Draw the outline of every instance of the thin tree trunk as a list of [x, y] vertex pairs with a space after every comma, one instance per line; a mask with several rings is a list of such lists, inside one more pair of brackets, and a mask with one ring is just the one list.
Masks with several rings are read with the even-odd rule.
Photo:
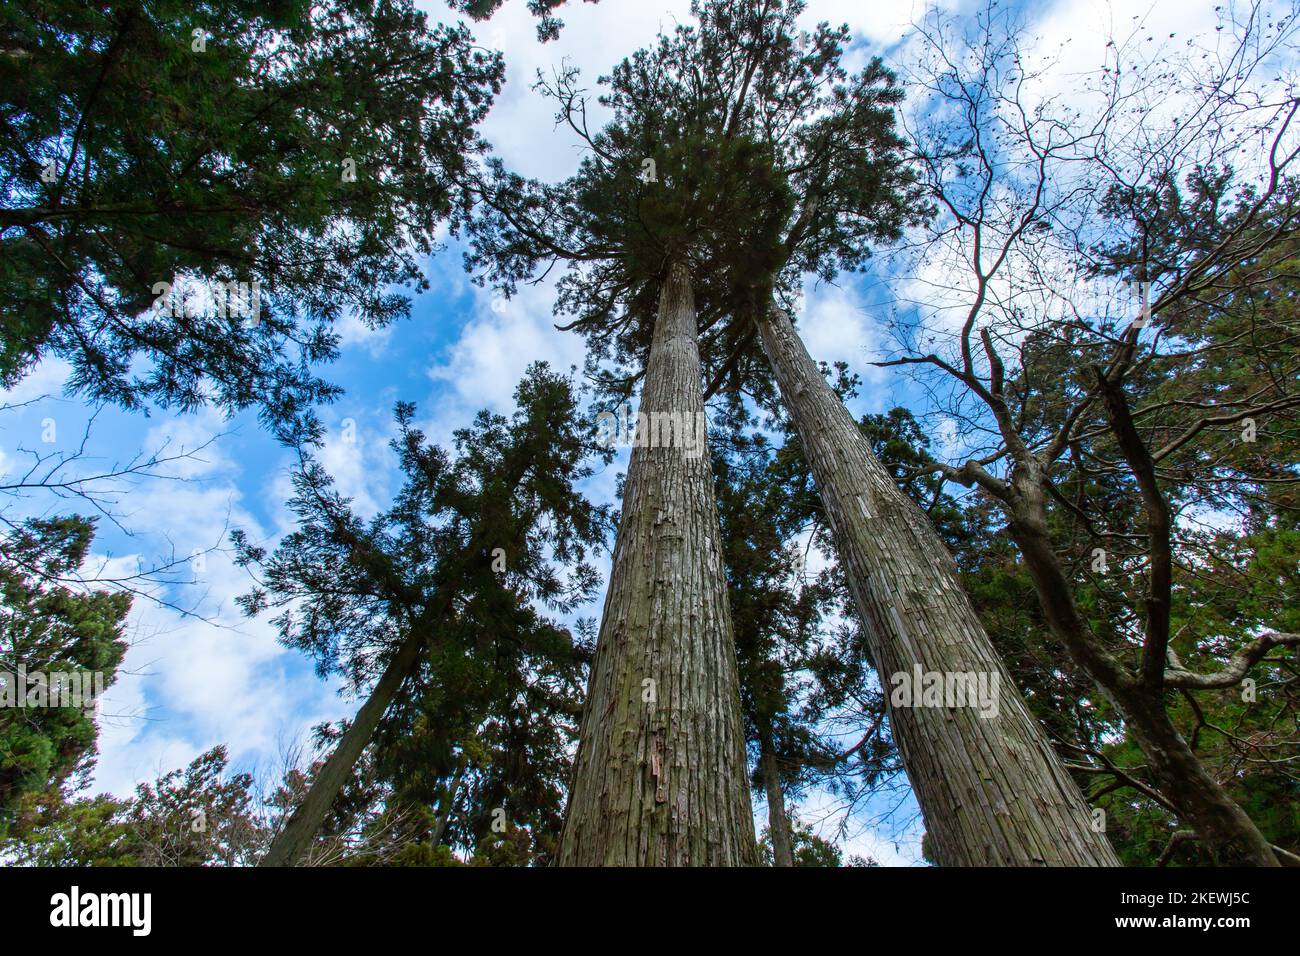
[[[731, 866], [757, 863], [733, 639], [708, 448], [686, 448], [680, 441], [666, 442], [636, 440], [628, 468], [621, 523], [591, 675], [557, 864], [571, 866]], [[674, 262], [664, 284], [644, 381], [641, 414], [670, 416], [703, 444], [703, 406], [696, 317], [688, 270]]]
[[468, 759], [466, 754], [462, 753], [454, 775], [451, 781], [445, 798], [439, 810], [435, 828], [430, 839], [431, 847], [436, 848], [442, 843], [466, 768]]
[[1020, 493], [1017, 512], [1010, 525], [1011, 534], [1023, 556], [1050, 627], [1078, 663], [1096, 680], [1119, 712], [1144, 757], [1156, 788], [1219, 864], [1227, 866], [1281, 866], [1273, 848], [1246, 813], [1212, 777], [1170, 719], [1162, 694], [1153, 692], [1091, 643], [1075, 606], [1068, 581], [1046, 531], [1046, 516], [1042, 509], [1041, 495], [1031, 493], [1017, 483], [1016, 490]]
[[773, 742], [770, 722], [763, 721], [760, 726], [759, 734], [760, 754], [760, 765], [768, 807], [769, 835], [773, 852], [773, 861], [775, 867], [793, 867], [792, 834], [784, 800]]
[[[303, 801], [296, 809], [259, 864], [263, 866], [295, 866], [314, 840], [332, 805], [404, 680], [416, 667], [431, 626], [451, 612], [459, 575], [453, 571], [448, 576], [450, 583], [444, 585], [431, 597], [369, 697], [313, 781]], [[467, 574], [487, 565], [489, 561], [481, 534], [475, 531], [465, 552], [467, 564], [461, 566]], [[531, 464], [531, 458], [520, 458], [509, 475], [510, 495], [514, 497]]]
[[407, 638], [388, 665], [376, 686], [315, 777], [306, 795], [259, 862], [259, 866], [292, 866], [297, 864], [314, 840], [336, 798], [407, 675], [414, 669], [425, 642], [424, 634], [416, 628]]
[[[820, 373], [784, 313], [770, 307], [756, 311], [761, 339], [819, 489], [843, 569], [866, 631], [873, 662], [885, 692], [892, 728], [939, 863], [946, 865], [1118, 865], [1118, 859], [1103, 834], [1096, 832], [1086, 803], [995, 652], [957, 578], [954, 562], [926, 516], [896, 485], [872, 453], [856, 423]], [[971, 706], [896, 706], [893, 692], [919, 674], [951, 679], [960, 674], [981, 675], [996, 686], [996, 709]]]

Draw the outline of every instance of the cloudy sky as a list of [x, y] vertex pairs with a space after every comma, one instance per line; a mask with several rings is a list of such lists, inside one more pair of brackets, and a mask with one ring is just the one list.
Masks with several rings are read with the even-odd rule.
[[[192, 582], [166, 592], [169, 607], [138, 600], [131, 616], [131, 646], [121, 675], [105, 701], [95, 788], [121, 795], [223, 742], [239, 768], [266, 771], [316, 723], [351, 715], [357, 703], [315, 676], [307, 660], [279, 646], [268, 621], [243, 619], [233, 601], [251, 582], [225, 555], [214, 552], [193, 563]], [[563, 369], [582, 363], [582, 340], [553, 328], [550, 287], [531, 287], [505, 304], [468, 282], [454, 244], [426, 263], [432, 289], [415, 300], [411, 320], [372, 334], [358, 324], [345, 326], [341, 359], [324, 373], [347, 393], [321, 414], [331, 433], [322, 459], [360, 512], [383, 508], [397, 481], [387, 445], [393, 401], [415, 400], [432, 438], [443, 442], [480, 407], [509, 411], [513, 387], [529, 362], [542, 358]], [[88, 449], [102, 463], [127, 459], [139, 451], [203, 449], [196, 458], [170, 470], [179, 480], [148, 479], [120, 497], [114, 510], [120, 526], [101, 521], [96, 553], [118, 567], [147, 566], [222, 544], [231, 528], [244, 528], [253, 540], [271, 544], [286, 530], [287, 457], [247, 415], [126, 415], [110, 407], [98, 414]], [[507, 164], [523, 174], [555, 180], [569, 175], [580, 156], [573, 139], [554, 128], [551, 106], [529, 89], [535, 76], [569, 59], [591, 83], [618, 60], [689, 17], [689, 0], [603, 0], [597, 5], [570, 3], [560, 12], [566, 24], [559, 40], [542, 46], [522, 0], [510, 0], [493, 21], [474, 27], [482, 44], [505, 52], [509, 80], [483, 131]], [[1107, 36], [1139, 23], [1155, 32], [1214, 31], [1214, 4], [1208, 0], [1162, 0], [1152, 3], [1061, 0], [1024, 5], [1039, 52], [1055, 54], [1057, 91], [1070, 91], [1073, 77], [1102, 63]], [[814, 358], [846, 361], [865, 381], [854, 412], [879, 411], [912, 398], [902, 381], [867, 364], [885, 349], [877, 284], [847, 281], [835, 286], [808, 286], [800, 327]], [[64, 366], [47, 361], [0, 401], [33, 403], [0, 416], [0, 473], [11, 472], [31, 456], [76, 446], [93, 410], [63, 394]], [[848, 23], [855, 39], [847, 61], [851, 67], [878, 53], [902, 70], [910, 53], [909, 23], [925, 11], [907, 1], [811, 0], [803, 18], [810, 27], [823, 20]], [[915, 864], [919, 859], [919, 829], [911, 800], [904, 799], [891, 824], [871, 817], [895, 804], [881, 803], [838, 838], [834, 801], [812, 794], [798, 812], [852, 852], [869, 853], [885, 864]], [[610, 500], [621, 461], [585, 488], [594, 497]], [[33, 499], [23, 505], [37, 512], [61, 510], [61, 502]], [[452, 19], [439, 0], [422, 3], [434, 19]], [[342, 441], [343, 422], [355, 421], [356, 442]], [[49, 419], [55, 424], [54, 443], [41, 442]]]

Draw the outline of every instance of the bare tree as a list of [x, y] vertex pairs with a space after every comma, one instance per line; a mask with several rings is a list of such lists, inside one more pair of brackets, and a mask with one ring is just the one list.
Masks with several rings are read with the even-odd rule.
[[[17, 445], [16, 466], [0, 475], [0, 561], [14, 564], [25, 574], [34, 575], [53, 585], [125, 592], [176, 611], [184, 616], [198, 616], [196, 602], [182, 607], [166, 596], [168, 588], [193, 582], [192, 561], [201, 554], [204, 558], [220, 550], [225, 528], [211, 545], [179, 554], [174, 545], [146, 565], [141, 559], [132, 567], [120, 566], [107, 557], [91, 557], [78, 568], [57, 570], [25, 562], [20, 549], [13, 546], [32, 518], [70, 510], [96, 521], [107, 521], [128, 537], [134, 533], [122, 501], [151, 482], [191, 482], [184, 472], [185, 466], [203, 461], [203, 454], [223, 436], [217, 433], [191, 449], [166, 440], [154, 451], [139, 450], [126, 459], [109, 459], [92, 452], [94, 428], [104, 406], [93, 410], [74, 445], [42, 451]], [[11, 414], [49, 397], [0, 405], [0, 415]]]
[[[1290, 302], [1291, 266], [1300, 247], [1296, 180], [1298, 88], [1278, 58], [1296, 36], [1295, 8], [1274, 16], [1258, 3], [1234, 20], [1229, 10], [1210, 46], [1192, 38], [1170, 52], [1139, 22], [1132, 35], [1109, 41], [1105, 66], [1086, 78], [1040, 61], [1009, 14], [990, 4], [964, 37], [939, 13], [919, 26], [920, 57], [913, 80], [924, 93], [908, 129], [939, 217], [906, 251], [917, 313], [897, 322], [898, 357], [876, 364], [909, 368], [959, 444], [954, 461], [925, 468], [990, 496], [1003, 511], [1053, 634], [1100, 688], [1145, 756], [1146, 768], [1107, 767], [1086, 753], [1084, 768], [1104, 772], [1168, 805], [1222, 864], [1287, 863], [1208, 771], [1170, 717], [1168, 697], [1237, 685], [1274, 652], [1300, 644], [1296, 634], [1261, 631], [1230, 646], [1188, 633], [1209, 673], [1186, 667], [1172, 649], [1171, 612], [1178, 579], [1216, 560], [1205, 524], [1214, 514], [1300, 483], [1293, 461], [1272, 459], [1255, 438], [1300, 409], [1299, 317]], [[1081, 580], [1128, 608], [1113, 631], [1098, 626], [1078, 604]]]

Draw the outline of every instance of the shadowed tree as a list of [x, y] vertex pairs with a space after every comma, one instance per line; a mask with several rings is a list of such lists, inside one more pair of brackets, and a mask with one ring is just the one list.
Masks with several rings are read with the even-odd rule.
[[[787, 421], [782, 421], [784, 444], [774, 444], [738, 402], [728, 401], [725, 414], [716, 416], [711, 445], [740, 677], [742, 708], [752, 760], [751, 785], [767, 802], [767, 849], [775, 866], [797, 866], [788, 801], [812, 786], [826, 786], [846, 798], [850, 808], [878, 783], [898, 774], [885, 769], [897, 763], [897, 753], [889, 744], [880, 701], [842, 575], [834, 563], [815, 574], [808, 570], [809, 554], [825, 560], [832, 550], [817, 494]], [[836, 624], [834, 616], [844, 614], [851, 623]]]
[[[602, 379], [611, 393], [625, 394], [656, 365], [645, 360], [659, 329], [648, 321], [669, 263], [693, 279], [707, 396], [720, 388], [742, 389], [765, 404], [775, 401], [769, 365], [817, 483], [844, 572], [880, 675], [980, 674], [1008, 689], [1012, 684], [958, 582], [953, 564], [927, 517], [898, 489], [774, 302], [790, 303], [805, 272], [830, 280], [838, 270], [861, 268], [873, 244], [928, 214], [903, 155], [892, 112], [902, 93], [878, 59], [851, 77], [841, 64], [849, 32], [822, 25], [810, 35], [795, 32], [800, 2], [716, 0], [694, 4], [699, 26], [683, 26], [615, 67], [600, 101], [614, 116], [598, 133], [588, 130], [586, 100], [571, 69], [542, 86], [559, 103], [559, 116], [589, 148], [575, 176], [557, 186], [528, 182], [492, 162], [478, 190], [484, 214], [470, 222], [470, 266], [507, 291], [556, 262], [566, 262], [557, 307], [588, 340], [593, 368], [607, 360], [615, 365]], [[1114, 853], [1092, 825], [1081, 795], [1017, 694], [1003, 694], [993, 714], [968, 707], [894, 707], [891, 724], [940, 861], [953, 864], [1113, 864]]]
[[[567, 632], [539, 616], [533, 603], [567, 613], [590, 598], [599, 578], [585, 560], [588, 550], [603, 543], [609, 517], [574, 490], [574, 483], [590, 475], [587, 457], [601, 454], [593, 427], [579, 423], [570, 382], [536, 363], [516, 391], [517, 410], [511, 418], [480, 412], [471, 428], [456, 432], [456, 457], [426, 443], [409, 403], [397, 406], [398, 437], [392, 442], [406, 483], [390, 508], [366, 523], [356, 516], [305, 447], [318, 435], [309, 423], [300, 435], [301, 463], [290, 505], [300, 524], [270, 555], [236, 534], [241, 563], [260, 569], [260, 585], [240, 602], [250, 615], [272, 605], [286, 609], [275, 621], [285, 642], [314, 656], [321, 674], [341, 673], [353, 689], [372, 688], [263, 860], [264, 865], [293, 864], [307, 850], [382, 720], [391, 721], [379, 737], [389, 741], [386, 752], [405, 773], [388, 773], [428, 801], [457, 774], [458, 756], [476, 735], [497, 733], [516, 720], [522, 701], [545, 705], [548, 689], [555, 702], [573, 709], [569, 688], [579, 682], [583, 654]], [[563, 576], [555, 565], [571, 567]]]
[[798, 718], [796, 698], [800, 675], [816, 647], [821, 616], [830, 609], [831, 590], [822, 581], [804, 582], [803, 553], [797, 540], [811, 519], [804, 507], [812, 502], [780, 481], [772, 462], [775, 451], [761, 433], [746, 434], [748, 419], [715, 425], [712, 446], [725, 566], [740, 676], [740, 692], [748, 745], [756, 755], [751, 781], [767, 802], [769, 851], [776, 867], [794, 866], [790, 820], [786, 805], [787, 791], [805, 777], [805, 767], [829, 751], [812, 728]]

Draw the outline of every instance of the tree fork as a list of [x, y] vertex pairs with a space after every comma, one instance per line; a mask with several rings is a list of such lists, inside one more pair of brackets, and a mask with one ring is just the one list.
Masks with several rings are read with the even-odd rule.
[[1025, 498], [1010, 526], [1011, 535], [1022, 554], [1050, 627], [1113, 703], [1146, 760], [1154, 783], [1177, 815], [1196, 832], [1197, 837], [1221, 866], [1281, 866], [1281, 858], [1244, 811], [1208, 772], [1170, 718], [1160, 693], [1153, 693], [1145, 683], [1128, 675], [1111, 659], [1092, 652], [1058, 558], [1046, 534], [1040, 499]]
[[682, 441], [637, 440], [632, 451], [625, 486], [622, 516], [582, 722], [567, 811], [557, 859], [561, 866], [736, 866], [757, 864], [734, 644], [709, 455], [704, 445], [703, 406], [697, 322], [689, 273], [683, 262], [672, 262], [662, 289], [641, 399], [642, 422], [661, 414], [674, 423], [673, 437], [698, 441], [692, 450]]
[[[893, 731], [940, 865], [1111, 866], [1120, 862], [1104, 835], [1094, 829], [1087, 804], [1002, 664], [958, 580], [954, 563], [925, 514], [892, 482], [849, 413], [816, 367], [787, 317], [773, 306], [755, 310], [761, 341], [815, 479], [885, 695]], [[976, 674], [997, 681], [996, 710], [986, 717], [976, 706], [894, 706], [891, 693], [894, 675], [912, 675]]]

